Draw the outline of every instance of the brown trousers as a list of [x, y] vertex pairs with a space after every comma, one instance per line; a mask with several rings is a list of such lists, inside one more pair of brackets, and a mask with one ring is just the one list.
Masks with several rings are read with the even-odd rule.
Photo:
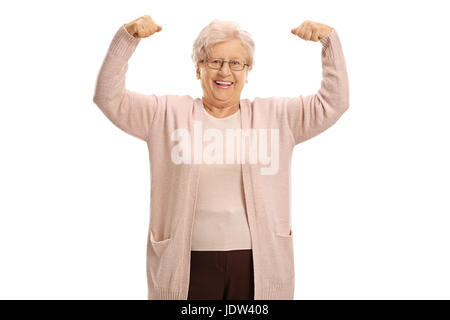
[[254, 300], [254, 289], [253, 266], [252, 249], [245, 249], [243, 250], [217, 251], [191, 251], [191, 264], [188, 300]]

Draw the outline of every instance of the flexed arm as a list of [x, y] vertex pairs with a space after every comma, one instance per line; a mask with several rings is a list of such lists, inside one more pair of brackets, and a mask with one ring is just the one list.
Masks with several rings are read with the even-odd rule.
[[293, 136], [294, 144], [296, 145], [319, 134], [334, 124], [349, 107], [349, 89], [348, 78], [344, 56], [339, 38], [335, 29], [323, 24], [306, 20], [298, 27], [291, 30], [292, 33], [307, 41], [319, 41], [323, 44], [322, 53], [322, 61], [323, 77], [320, 88], [316, 94], [305, 96], [301, 96], [290, 98], [281, 98], [279, 102], [287, 111], [287, 120]]
[[142, 38], [149, 37], [154, 33], [159, 31], [163, 28], [152, 21], [151, 16], [145, 15], [127, 24], [122, 25], [116, 33], [111, 43], [98, 75], [96, 85], [95, 93], [93, 99], [94, 102], [108, 118], [111, 122], [124, 131], [134, 136], [143, 140], [148, 140], [150, 127], [160, 103], [158, 97], [152, 94], [142, 94], [126, 89], [125, 84], [126, 73], [128, 69], [128, 61]]

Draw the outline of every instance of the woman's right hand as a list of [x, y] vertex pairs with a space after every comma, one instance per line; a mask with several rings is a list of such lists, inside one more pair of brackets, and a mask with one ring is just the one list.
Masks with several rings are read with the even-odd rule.
[[162, 30], [161, 26], [155, 23], [149, 15], [144, 15], [124, 25], [128, 33], [136, 38], [144, 38], [148, 37], [153, 34]]

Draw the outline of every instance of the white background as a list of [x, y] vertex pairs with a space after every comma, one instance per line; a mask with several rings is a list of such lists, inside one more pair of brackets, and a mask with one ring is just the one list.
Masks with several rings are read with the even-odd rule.
[[146, 248], [150, 202], [150, 169], [146, 143], [114, 127], [93, 102], [96, 77], [111, 40], [121, 25], [147, 13], [164, 28], [161, 32], [141, 42], [128, 64], [127, 87], [138, 92], [203, 96], [191, 57], [193, 43], [201, 29], [214, 19], [235, 20], [251, 34], [256, 44], [255, 64], [241, 98], [306, 95], [318, 91], [322, 77], [320, 42], [305, 41], [289, 32], [307, 19], [333, 26], [339, 34], [347, 65], [350, 84], [350, 108], [335, 125], [323, 133], [297, 146], [292, 159], [292, 218], [294, 238], [296, 283], [294, 299], [450, 299], [450, 262], [449, 145], [450, 131], [448, 18], [443, 1], [230, 1], [224, 2], [200, 1], [26, 1], [2, 2], [0, 10], [1, 49], [0, 178], [0, 299], [147, 299]]

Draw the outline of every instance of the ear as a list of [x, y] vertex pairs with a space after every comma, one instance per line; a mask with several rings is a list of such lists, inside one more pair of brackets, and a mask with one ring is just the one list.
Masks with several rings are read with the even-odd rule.
[[199, 79], [201, 79], [200, 74], [200, 69], [198, 65], [197, 66], [196, 71], [196, 75], [197, 79], [201, 80]]

